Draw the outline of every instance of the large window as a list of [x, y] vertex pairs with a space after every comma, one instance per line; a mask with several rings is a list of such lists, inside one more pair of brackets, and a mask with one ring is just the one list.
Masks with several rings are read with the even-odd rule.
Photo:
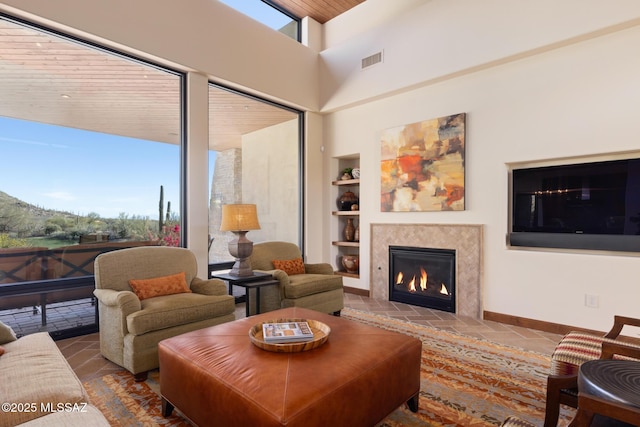
[[302, 113], [297, 111], [218, 86], [211, 84], [209, 88], [209, 118], [210, 134], [209, 139], [210, 199], [209, 210], [210, 264], [218, 264], [234, 260], [228, 252], [228, 243], [234, 236], [228, 232], [219, 232], [222, 204], [247, 203], [256, 205], [261, 229], [250, 231], [246, 236], [255, 243], [270, 240], [288, 241], [300, 245], [302, 238], [302, 214], [301, 201], [302, 181], [301, 158], [302, 146], [301, 137]]
[[[138, 245], [180, 245], [181, 193], [181, 171], [182, 75], [171, 71], [0, 16], [0, 148], [3, 154], [0, 172], [0, 319], [24, 334], [40, 330], [57, 331], [86, 326], [85, 321], [93, 323], [96, 317], [80, 315], [88, 310], [92, 315], [93, 260], [100, 252]], [[58, 317], [57, 308], [70, 305], [74, 307]]]

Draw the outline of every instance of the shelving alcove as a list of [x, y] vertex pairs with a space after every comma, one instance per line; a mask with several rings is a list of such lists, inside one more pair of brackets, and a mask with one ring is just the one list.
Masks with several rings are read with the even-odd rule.
[[[352, 210], [346, 211], [336, 210], [331, 213], [338, 218], [338, 234], [340, 240], [332, 241], [332, 245], [338, 248], [337, 264], [337, 268], [335, 273], [346, 277], [359, 278], [359, 274], [347, 272], [342, 265], [340, 261], [343, 255], [359, 255], [359, 249], [360, 245], [359, 241], [348, 241], [344, 240], [343, 231], [347, 222], [347, 218], [351, 218], [358, 222], [354, 226], [358, 227], [360, 210]], [[332, 181], [332, 185], [338, 187], [339, 191], [338, 197], [345, 191], [352, 191], [359, 197], [359, 189], [360, 179], [350, 179], [346, 180], [338, 180]]]

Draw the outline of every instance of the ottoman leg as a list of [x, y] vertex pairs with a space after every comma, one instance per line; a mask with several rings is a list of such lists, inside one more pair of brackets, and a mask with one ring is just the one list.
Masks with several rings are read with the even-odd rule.
[[163, 397], [161, 399], [162, 410], [162, 414], [165, 418], [170, 416], [173, 411], [174, 407], [174, 406]]
[[415, 413], [418, 412], [419, 400], [419, 393], [416, 393], [415, 395], [410, 398], [407, 402], [407, 404], [410, 410]]

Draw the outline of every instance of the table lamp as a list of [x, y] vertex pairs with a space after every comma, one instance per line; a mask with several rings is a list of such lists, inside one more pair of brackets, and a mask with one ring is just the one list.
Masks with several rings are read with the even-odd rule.
[[222, 217], [220, 231], [231, 231], [237, 237], [228, 243], [228, 247], [229, 253], [237, 260], [228, 274], [240, 277], [252, 276], [253, 272], [248, 259], [253, 251], [253, 243], [246, 238], [246, 233], [251, 230], [256, 230], [260, 228], [257, 216], [256, 204], [229, 204], [227, 205], [222, 205]]

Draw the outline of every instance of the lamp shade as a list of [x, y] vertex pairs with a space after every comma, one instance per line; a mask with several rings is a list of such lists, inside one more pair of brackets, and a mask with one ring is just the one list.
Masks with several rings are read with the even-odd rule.
[[258, 221], [256, 205], [254, 204], [230, 204], [228, 205], [222, 205], [222, 217], [220, 231], [244, 231], [261, 229]]

